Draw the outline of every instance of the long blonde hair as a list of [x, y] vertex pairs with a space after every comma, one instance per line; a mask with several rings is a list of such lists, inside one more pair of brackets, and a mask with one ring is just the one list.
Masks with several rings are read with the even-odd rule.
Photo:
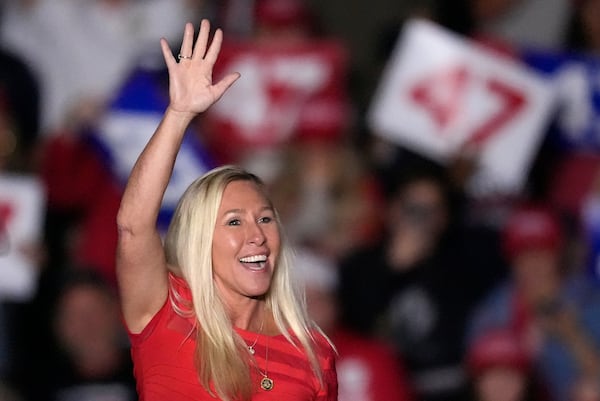
[[[246, 355], [244, 342], [234, 329], [213, 280], [212, 257], [212, 243], [217, 214], [225, 187], [231, 182], [240, 180], [253, 182], [264, 193], [264, 184], [257, 176], [235, 166], [221, 166], [210, 171], [192, 183], [179, 201], [165, 239], [165, 250], [168, 264], [174, 269], [173, 273], [182, 276], [189, 285], [192, 295], [192, 306], [186, 310], [177, 300], [177, 295], [171, 301], [175, 310], [182, 315], [194, 314], [198, 324], [195, 360], [201, 384], [211, 394], [217, 393], [222, 400], [229, 401], [236, 399], [249, 400], [254, 390], [250, 377], [250, 359]], [[307, 314], [303, 295], [293, 283], [291, 275], [291, 251], [283, 237], [282, 243], [269, 291], [265, 296], [266, 303], [280, 332], [295, 346], [303, 348], [316, 375], [322, 384], [322, 374], [315, 349], [315, 340], [312, 334], [313, 327]], [[282, 237], [283, 233], [279, 217], [275, 211], [276, 220]], [[293, 340], [291, 333], [299, 340]]]

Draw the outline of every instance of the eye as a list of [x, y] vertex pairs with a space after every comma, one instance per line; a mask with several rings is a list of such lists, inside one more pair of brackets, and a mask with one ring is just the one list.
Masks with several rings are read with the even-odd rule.
[[264, 224], [270, 223], [274, 220], [273, 219], [271, 216], [264, 216], [259, 219], [259, 223], [266, 223]]
[[227, 222], [227, 225], [232, 226], [239, 226], [241, 223], [242, 222], [238, 219], [232, 219]]

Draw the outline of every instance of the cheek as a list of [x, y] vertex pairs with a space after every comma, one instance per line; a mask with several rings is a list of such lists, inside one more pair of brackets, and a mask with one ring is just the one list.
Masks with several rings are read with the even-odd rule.
[[235, 255], [241, 246], [242, 240], [239, 235], [235, 235], [235, 233], [228, 232], [217, 230], [214, 235], [212, 247], [212, 251], [213, 263], [225, 257], [229, 258], [231, 255]]
[[278, 256], [281, 244], [281, 240], [280, 231], [277, 225], [270, 225], [263, 229], [263, 233], [267, 240], [267, 244], [271, 252], [271, 256]]

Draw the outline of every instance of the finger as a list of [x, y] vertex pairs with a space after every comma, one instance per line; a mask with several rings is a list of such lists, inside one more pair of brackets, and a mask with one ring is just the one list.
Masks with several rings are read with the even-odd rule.
[[222, 29], [217, 29], [214, 34], [214, 36], [209, 48], [206, 54], [205, 59], [209, 62], [214, 64], [216, 61], [221, 48], [223, 38]]
[[166, 39], [165, 38], [161, 38], [160, 42], [161, 48], [165, 62], [169, 69], [172, 65], [176, 64], [176, 61]]
[[236, 73], [231, 73], [227, 75], [214, 85], [216, 99], [219, 99], [232, 84], [241, 76], [239, 73], [235, 72]]
[[188, 22], [185, 26], [183, 38], [180, 50], [180, 55], [184, 57], [189, 57], [192, 55], [192, 51], [194, 35], [194, 29], [193, 24]]
[[210, 31], [210, 23], [207, 19], [203, 19], [200, 25], [200, 29], [197, 40], [195, 45], [193, 54], [194, 58], [198, 58], [203, 59], [205, 54]]

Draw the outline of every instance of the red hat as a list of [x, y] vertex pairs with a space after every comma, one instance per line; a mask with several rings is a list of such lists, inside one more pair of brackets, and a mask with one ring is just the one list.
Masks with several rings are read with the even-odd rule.
[[256, 22], [260, 25], [265, 25], [278, 28], [293, 25], [306, 25], [309, 20], [309, 12], [304, 0], [256, 0]]
[[558, 220], [550, 211], [545, 208], [537, 206], [526, 206], [518, 209], [512, 213], [505, 226], [503, 234], [504, 246], [505, 251], [508, 257], [512, 258], [524, 250], [541, 249], [559, 249], [562, 244], [562, 235], [560, 226]]
[[501, 366], [506, 367], [510, 367], [522, 372], [527, 372], [530, 366], [531, 360], [522, 343], [517, 339], [515, 335], [507, 330], [501, 329], [492, 330], [478, 337], [468, 351], [467, 360], [467, 366], [472, 375], [477, 376], [489, 368]]

